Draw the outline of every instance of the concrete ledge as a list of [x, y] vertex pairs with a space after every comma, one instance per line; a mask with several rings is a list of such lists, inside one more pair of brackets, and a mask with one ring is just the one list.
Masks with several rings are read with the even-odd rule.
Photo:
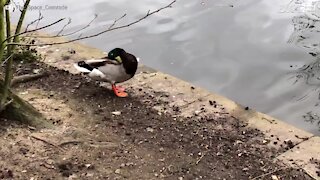
[[[272, 117], [254, 110], [245, 108], [237, 103], [222, 96], [210, 92], [164, 73], [158, 72], [144, 66], [140, 66], [139, 73], [131, 80], [122, 84], [136, 90], [130, 93], [132, 97], [151, 96], [159, 98], [163, 103], [153, 107], [161, 113], [170, 113], [178, 117], [187, 117], [196, 115], [200, 118], [206, 116], [217, 114], [217, 112], [223, 112], [222, 114], [228, 115], [247, 123], [249, 127], [256, 128], [265, 133], [265, 139], [264, 143], [273, 148], [278, 148], [277, 158], [288, 165], [302, 168], [311, 176], [315, 179], [320, 179], [317, 173], [317, 166], [309, 161], [312, 158], [320, 160], [320, 137], [316, 137], [312, 134], [304, 131]], [[73, 63], [82, 59], [89, 59], [105, 55], [99, 50], [87, 47], [78, 43], [70, 43], [70, 44], [53, 47], [41, 48], [39, 50], [44, 56], [49, 52], [51, 57], [44, 60], [47, 63], [53, 66], [70, 71], [72, 73], [77, 73], [72, 66]], [[66, 60], [62, 60], [62, 56], [69, 53], [63, 51], [63, 49], [76, 49], [76, 54]], [[141, 88], [145, 89], [146, 92], [137, 90]]]
[[320, 147], [320, 137], [313, 137], [306, 141], [305, 141], [286, 152], [277, 157], [279, 158], [278, 159], [282, 160], [284, 163], [289, 164], [295, 167], [299, 167], [303, 169], [311, 176], [316, 179], [320, 179], [318, 175], [318, 173], [320, 173], [318, 168], [310, 161], [311, 159], [312, 158], [320, 160], [320, 155], [319, 151]]

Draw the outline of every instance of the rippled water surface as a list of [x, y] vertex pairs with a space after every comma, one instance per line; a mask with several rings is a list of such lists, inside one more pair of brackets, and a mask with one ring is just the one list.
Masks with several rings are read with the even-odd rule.
[[[304, 17], [304, 13], [296, 11], [283, 11], [293, 7], [291, 1], [267, 0], [224, 0], [218, 1], [202, 0], [180, 0], [172, 7], [152, 16], [129, 28], [111, 32], [95, 38], [84, 40], [84, 43], [107, 51], [116, 46], [120, 46], [142, 58], [142, 63], [228, 97], [240, 103], [276, 117], [316, 134], [320, 134], [315, 123], [306, 122], [305, 120], [312, 120], [317, 121], [319, 109], [319, 75], [320, 66], [316, 59], [320, 35], [318, 30], [309, 31], [320, 27], [316, 17]], [[167, 4], [171, 1], [140, 0], [136, 1], [122, 0], [113, 1], [109, 0], [73, 0], [65, 1], [33, 0], [30, 6], [41, 6], [44, 19], [41, 24], [52, 22], [62, 17], [71, 17], [72, 23], [67, 27], [65, 32], [71, 32], [84, 26], [93, 19], [95, 14], [98, 15], [89, 28], [85, 29], [82, 36], [100, 31], [111, 25], [114, 19], [126, 13], [126, 18], [122, 19], [118, 24], [124, 24], [143, 16], [149, 9], [154, 10]], [[33, 21], [38, 15], [38, 11], [29, 9], [27, 21]], [[45, 5], [61, 5], [66, 6], [65, 10], [52, 10], [46, 9]], [[48, 29], [49, 32], [58, 32], [64, 24]], [[313, 56], [308, 53], [314, 52]], [[310, 28], [312, 22], [314, 27]]]

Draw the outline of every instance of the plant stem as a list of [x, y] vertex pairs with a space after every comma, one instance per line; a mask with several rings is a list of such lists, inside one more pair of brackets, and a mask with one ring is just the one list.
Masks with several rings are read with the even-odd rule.
[[[5, 20], [4, 16], [4, 12], [5, 0], [0, 0], [0, 42], [3, 42], [5, 39], [5, 29], [4, 18]], [[6, 45], [5, 43], [1, 43], [0, 46], [0, 62], [3, 61], [4, 57], [4, 50]]]
[[[11, 36], [11, 26], [10, 17], [10, 13], [8, 9], [5, 10], [6, 24], [6, 36], [9, 37]], [[11, 57], [12, 50], [13, 50], [11, 45], [8, 45], [7, 48], [7, 58], [10, 57], [8, 61], [8, 65], [9, 63], [9, 62], [12, 64], [12, 56]], [[10, 0], [8, 0], [7, 3], [8, 5], [10, 2]], [[8, 42], [10, 43], [11, 41], [9, 40]], [[11, 61], [11, 63], [10, 61], [10, 59]]]
[[[16, 29], [15, 34], [19, 34], [21, 30], [22, 26], [25, 16], [27, 10], [30, 2], [32, 0], [26, 0], [25, 4], [24, 5], [23, 9], [19, 18], [19, 19]], [[13, 43], [18, 43], [19, 41], [19, 36], [15, 36], [13, 40]], [[11, 48], [14, 49], [14, 46]]]
[[[0, 103], [0, 112], [4, 110], [6, 107], [8, 96], [8, 92], [10, 88], [11, 81], [13, 76], [12, 70], [13, 56], [11, 56], [12, 52], [12, 45], [8, 45], [7, 48], [7, 57], [9, 58], [6, 64], [4, 86], [2, 90], [2, 95]], [[6, 33], [7, 37], [10, 37], [11, 35], [11, 28], [10, 17], [10, 13], [8, 9], [5, 10], [6, 20]], [[11, 42], [9, 38], [8, 43], [10, 43]]]

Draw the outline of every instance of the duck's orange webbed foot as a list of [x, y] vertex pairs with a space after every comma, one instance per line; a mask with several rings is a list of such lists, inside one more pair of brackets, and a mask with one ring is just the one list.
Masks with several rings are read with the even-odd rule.
[[112, 89], [114, 92], [116, 96], [121, 97], [127, 97], [128, 95], [124, 90], [126, 89], [120, 86], [114, 86], [116, 85], [112, 84]]

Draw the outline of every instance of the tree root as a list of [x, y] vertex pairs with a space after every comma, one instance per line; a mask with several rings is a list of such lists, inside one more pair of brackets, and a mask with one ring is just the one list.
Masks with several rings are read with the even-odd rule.
[[[8, 98], [10, 103], [7, 103], [5, 108], [1, 113], [0, 111], [0, 116], [1, 116], [8, 119], [19, 121], [21, 122], [37, 128], [52, 128], [54, 127], [52, 123], [48, 122], [42, 115], [42, 114], [37, 111], [33, 106], [9, 90], [8, 94]], [[3, 81], [0, 80], [0, 89], [2, 89], [4, 85], [3, 86]], [[3, 95], [0, 91], [0, 99]]]
[[44, 77], [48, 76], [50, 74], [47, 72], [41, 72], [43, 73], [32, 74], [28, 74], [14, 77], [11, 82], [11, 86], [12, 86], [16, 85], [20, 83], [24, 83], [30, 81], [31, 81]]

